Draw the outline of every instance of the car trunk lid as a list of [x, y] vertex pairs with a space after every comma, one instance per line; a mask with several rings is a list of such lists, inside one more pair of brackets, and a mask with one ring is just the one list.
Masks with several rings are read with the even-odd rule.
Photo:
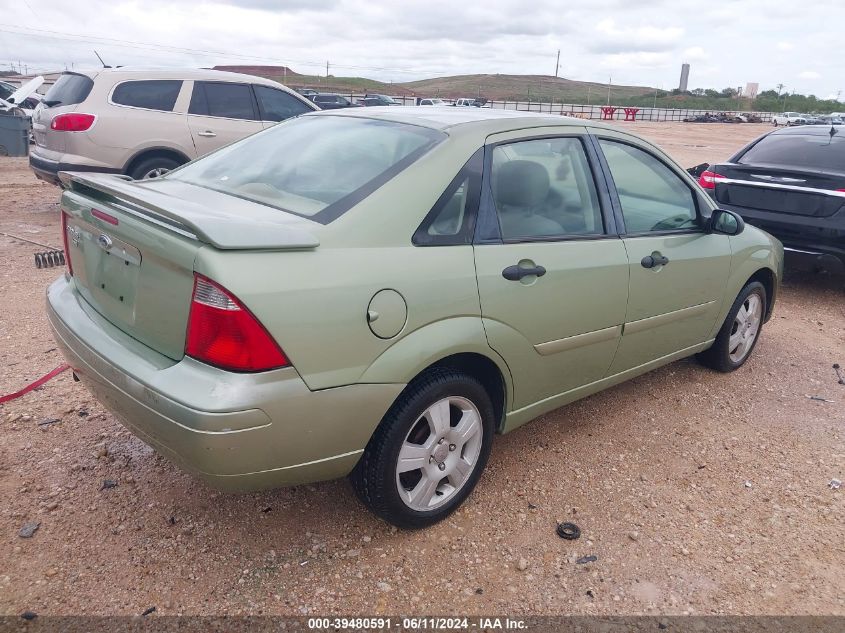
[[845, 192], [840, 190], [845, 187], [845, 178], [839, 175], [815, 171], [811, 172], [770, 167], [735, 164], [722, 164], [713, 169], [721, 178], [716, 179], [715, 196], [718, 203], [785, 214], [815, 217], [828, 217], [839, 211], [845, 204]]
[[117, 327], [158, 352], [176, 360], [184, 355], [186, 331], [194, 282], [194, 264], [199, 249], [211, 247], [223, 250], [265, 250], [314, 249], [320, 242], [305, 228], [315, 223], [244, 200], [184, 183], [161, 181], [132, 182], [116, 176], [93, 174], [62, 173], [61, 178], [68, 188], [62, 199], [68, 255], [76, 290], [92, 308]]

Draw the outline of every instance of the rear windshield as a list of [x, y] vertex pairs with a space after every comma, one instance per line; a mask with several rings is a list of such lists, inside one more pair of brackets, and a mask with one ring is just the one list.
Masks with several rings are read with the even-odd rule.
[[738, 160], [739, 164], [824, 170], [841, 173], [845, 168], [845, 133], [839, 132], [832, 137], [827, 134], [819, 135], [771, 134], [765, 137], [757, 143]]
[[89, 77], [73, 73], [64, 73], [58, 79], [53, 86], [49, 89], [44, 98], [44, 102], [48, 107], [72, 105], [82, 103], [88, 96], [93, 86], [93, 82]]
[[326, 224], [338, 217], [407, 167], [445, 137], [443, 133], [427, 128], [387, 121], [341, 116], [306, 116], [282, 123], [189, 164], [166, 177], [211, 189], [263, 204]]

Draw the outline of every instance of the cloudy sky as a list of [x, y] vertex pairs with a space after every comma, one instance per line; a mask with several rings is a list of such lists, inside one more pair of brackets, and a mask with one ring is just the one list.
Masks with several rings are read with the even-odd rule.
[[37, 70], [95, 66], [94, 48], [111, 64], [210, 66], [216, 64], [286, 64], [299, 73], [324, 74], [327, 59], [332, 75], [357, 75], [398, 82], [443, 75], [482, 73], [553, 74], [557, 49], [561, 51], [560, 75], [572, 79], [630, 84], [676, 88], [681, 62], [691, 63], [690, 87], [736, 87], [755, 80], [764, 91], [781, 83], [790, 91], [845, 99], [845, 46], [842, 39], [842, 19], [845, 0], [818, 0], [810, 4], [790, 0], [642, 0], [635, 2], [620, 0], [245, 0], [88, 0], [71, 4], [66, 0], [0, 0], [0, 69], [20, 61]]

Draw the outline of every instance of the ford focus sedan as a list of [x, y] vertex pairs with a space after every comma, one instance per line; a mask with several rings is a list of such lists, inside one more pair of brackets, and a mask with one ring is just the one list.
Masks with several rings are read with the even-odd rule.
[[423, 527], [446, 517], [468, 497], [483, 472], [495, 433], [506, 433], [551, 410], [691, 354], [718, 371], [729, 372], [745, 364], [775, 303], [782, 265], [781, 243], [717, 206], [685, 171], [653, 145], [622, 131], [576, 119], [492, 110], [370, 108], [308, 114], [281, 124], [155, 179], [135, 182], [121, 176], [63, 173], [62, 220], [69, 271], [47, 289], [47, 309], [56, 340], [80, 381], [135, 434], [163, 454], [219, 488], [238, 491], [299, 484], [349, 475], [360, 499], [380, 517], [401, 527]]

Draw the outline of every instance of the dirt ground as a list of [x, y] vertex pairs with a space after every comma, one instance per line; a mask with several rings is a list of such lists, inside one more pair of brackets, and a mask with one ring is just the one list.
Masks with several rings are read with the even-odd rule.
[[[66, 372], [40, 389], [0, 407], [0, 614], [139, 614], [154, 605], [157, 614], [685, 614], [845, 614], [845, 516], [844, 489], [831, 489], [831, 479], [845, 480], [845, 386], [838, 384], [832, 363], [845, 364], [845, 283], [824, 275], [791, 273], [752, 359], [731, 376], [714, 373], [687, 359], [549, 414], [494, 442], [492, 458], [479, 486], [462, 509], [450, 519], [424, 532], [400, 532], [375, 519], [356, 501], [346, 480], [241, 496], [219, 494], [180, 471], [127, 432]], [[44, 290], [61, 270], [34, 268], [32, 254], [40, 248], [0, 236], [0, 394], [11, 393], [60, 364], [43, 310]], [[60, 247], [56, 188], [35, 181], [24, 159], [0, 159], [0, 230]], [[722, 159], [769, 128], [755, 125], [634, 124], [629, 127], [661, 144], [685, 166]], [[578, 541], [563, 541], [554, 534], [557, 520], [575, 521], [584, 532]], [[31, 539], [18, 536], [27, 521], [41, 523]], [[581, 565], [575, 561], [589, 554], [598, 559]]]

